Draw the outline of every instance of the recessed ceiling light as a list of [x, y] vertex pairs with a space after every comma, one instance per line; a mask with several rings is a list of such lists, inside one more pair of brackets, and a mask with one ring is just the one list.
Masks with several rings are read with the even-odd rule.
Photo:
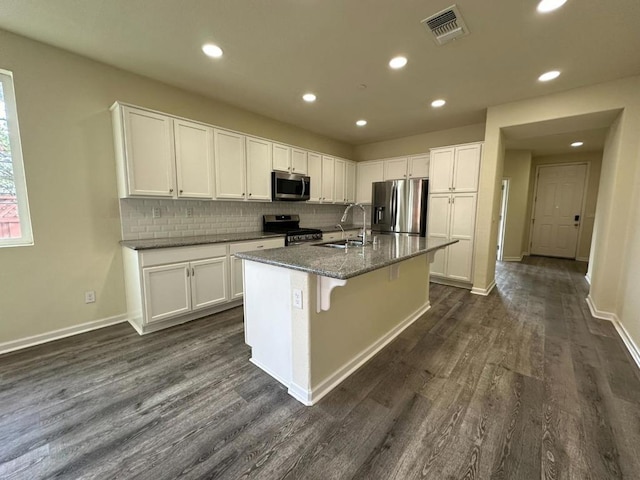
[[544, 82], [546, 82], [555, 79], [560, 76], [560, 72], [558, 71], [549, 71], [539, 76], [538, 80]]
[[357, 126], [362, 126], [360, 127], [367, 125], [367, 121], [363, 119], [359, 120], [356, 123]]
[[389, 63], [389, 66], [394, 69], [399, 69], [403, 67], [407, 64], [408, 61], [406, 57], [399, 56], [391, 59]]
[[442, 99], [438, 99], [431, 102], [431, 106], [435, 108], [438, 108], [444, 106], [446, 103], [446, 101]]
[[559, 8], [566, 3], [567, 0], [541, 0], [537, 7], [537, 11], [541, 13], [546, 13], [550, 12]]
[[202, 46], [202, 51], [208, 56], [212, 58], [219, 58], [223, 55], [223, 51], [222, 50], [219, 46], [212, 44], [206, 44]]
[[575, 142], [571, 143], [571, 147], [579, 147], [583, 145], [584, 145], [584, 143], [580, 141]]
[[315, 94], [311, 93], [307, 93], [302, 96], [302, 97], [305, 102], [309, 102], [310, 103], [315, 101], [316, 99], [317, 98]]

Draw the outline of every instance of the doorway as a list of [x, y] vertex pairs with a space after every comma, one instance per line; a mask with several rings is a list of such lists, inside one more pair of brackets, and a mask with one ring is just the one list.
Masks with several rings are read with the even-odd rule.
[[531, 219], [532, 225], [530, 243], [530, 254], [575, 259], [581, 230], [588, 164], [573, 164], [547, 165], [537, 167], [535, 193]]
[[502, 182], [500, 214], [499, 219], [498, 241], [497, 250], [497, 261], [503, 261], [504, 253], [504, 246], [506, 223], [507, 206], [508, 202], [508, 196], [510, 180], [508, 179], [503, 179]]

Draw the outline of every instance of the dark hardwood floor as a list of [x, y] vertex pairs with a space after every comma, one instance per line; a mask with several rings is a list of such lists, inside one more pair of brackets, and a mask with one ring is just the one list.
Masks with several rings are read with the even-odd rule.
[[527, 258], [520, 264], [500, 264], [497, 279], [498, 287], [487, 297], [472, 296], [467, 290], [431, 285], [432, 309], [318, 405], [306, 408], [292, 398], [280, 384], [248, 362], [249, 350], [243, 341], [242, 310], [238, 309], [140, 338], [126, 323], [0, 357], [0, 479], [78, 478], [125, 479], [221, 478], [290, 479], [640, 479], [640, 375], [611, 324], [592, 318], [584, 300], [587, 290], [582, 263], [544, 258]]

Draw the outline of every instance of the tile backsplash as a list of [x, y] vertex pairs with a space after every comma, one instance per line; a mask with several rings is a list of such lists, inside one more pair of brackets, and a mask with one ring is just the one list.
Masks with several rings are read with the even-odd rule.
[[[310, 204], [299, 202], [250, 202], [150, 199], [120, 199], [122, 239], [127, 240], [202, 235], [208, 234], [254, 232], [262, 230], [262, 214], [299, 214], [302, 227], [320, 227], [338, 224], [345, 207], [344, 205], [332, 205]], [[153, 208], [159, 208], [161, 217], [153, 218]], [[351, 223], [351, 214], [346, 223]]]

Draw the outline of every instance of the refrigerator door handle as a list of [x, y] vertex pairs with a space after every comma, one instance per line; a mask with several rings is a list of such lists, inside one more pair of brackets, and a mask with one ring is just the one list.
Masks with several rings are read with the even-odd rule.
[[391, 231], [395, 231], [397, 215], [397, 186], [394, 181], [392, 185], [391, 196], [391, 210], [390, 214], [391, 218], [390, 219]]

